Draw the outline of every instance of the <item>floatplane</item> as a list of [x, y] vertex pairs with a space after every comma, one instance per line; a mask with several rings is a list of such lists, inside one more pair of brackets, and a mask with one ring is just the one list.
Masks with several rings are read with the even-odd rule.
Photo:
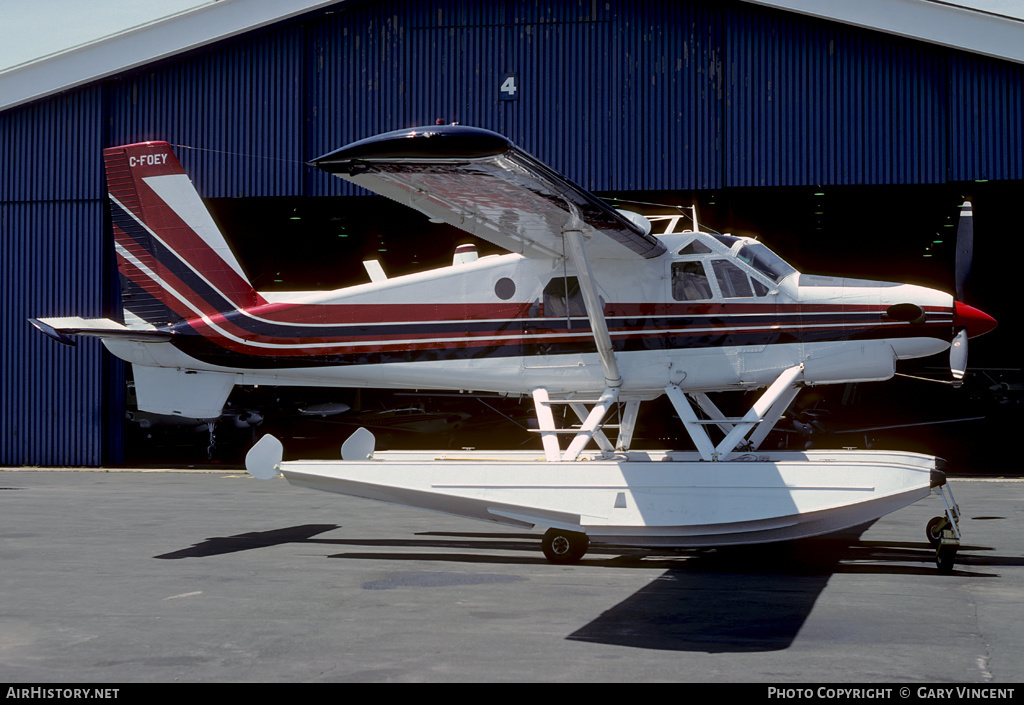
[[[75, 317], [31, 319], [35, 326], [61, 343], [79, 335], [99, 337], [113, 354], [131, 363], [140, 411], [193, 418], [217, 418], [235, 385], [287, 385], [490, 392], [532, 398], [538, 423], [539, 449], [530, 451], [376, 451], [373, 433], [359, 428], [341, 444], [340, 459], [283, 461], [283, 442], [266, 434], [249, 450], [245, 467], [257, 479], [283, 474], [290, 484], [521, 527], [546, 527], [541, 549], [552, 563], [578, 562], [592, 544], [654, 548], [705, 547], [783, 541], [825, 534], [867, 523], [937, 492], [946, 510], [925, 527], [940, 569], [951, 569], [959, 540], [959, 510], [935, 456], [887, 450], [764, 450], [760, 446], [802, 387], [888, 380], [899, 361], [950, 352], [951, 385], [965, 377], [968, 340], [994, 328], [995, 320], [962, 301], [962, 280], [970, 263], [970, 245], [958, 247], [957, 295], [915, 285], [803, 274], [758, 240], [675, 226], [653, 235], [651, 219], [607, 205], [493, 131], [446, 125], [396, 131], [364, 139], [312, 160], [311, 165], [503, 248], [508, 254], [479, 257], [473, 247], [459, 247], [450, 266], [389, 278], [377, 262], [365, 262], [369, 282], [332, 291], [260, 292], [255, 289], [166, 141], [110, 147], [104, 154], [118, 265], [123, 281], [124, 321]], [[641, 404], [667, 394], [694, 449], [654, 451], [630, 449]], [[763, 390], [742, 416], [724, 415], [710, 394]], [[959, 226], [962, 242], [972, 238], [970, 205], [963, 205]], [[571, 412], [580, 421], [567, 428], [556, 422]]]

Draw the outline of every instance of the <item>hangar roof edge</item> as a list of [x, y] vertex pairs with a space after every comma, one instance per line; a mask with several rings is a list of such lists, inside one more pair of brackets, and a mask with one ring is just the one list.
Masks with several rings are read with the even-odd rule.
[[[833, 0], [741, 0], [748, 3], [769, 7], [948, 47], [954, 49], [1018, 63], [1024, 63], [1024, 14], [1018, 10], [1019, 16], [994, 11], [998, 4], [991, 2], [975, 2], [969, 7], [964, 1], [940, 0]], [[981, 9], [982, 5], [994, 9]]]
[[157, 61], [312, 11], [333, 5], [341, 5], [346, 0], [220, 0], [191, 9], [0, 71], [0, 111], [30, 102]]
[[[346, 0], [219, 0], [79, 46], [0, 71], [0, 111], [33, 101], [281, 21], [301, 14], [330, 6], [343, 4]], [[741, 0], [746, 2], [918, 40], [1017, 63], [1024, 63], [1024, 18], [966, 7], [943, 0], [831, 0]]]

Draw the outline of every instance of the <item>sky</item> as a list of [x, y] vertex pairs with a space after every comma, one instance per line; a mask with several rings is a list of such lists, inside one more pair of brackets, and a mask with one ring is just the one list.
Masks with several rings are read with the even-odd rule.
[[945, 4], [954, 4], [962, 6], [991, 12], [1021, 19], [1024, 19], [1024, 2], [1021, 0], [954, 0]]
[[[54, 53], [216, 0], [0, 0], [0, 70], [4, 69]], [[1024, 0], [941, 0], [943, 4], [955, 4], [1014, 17], [1024, 20]]]

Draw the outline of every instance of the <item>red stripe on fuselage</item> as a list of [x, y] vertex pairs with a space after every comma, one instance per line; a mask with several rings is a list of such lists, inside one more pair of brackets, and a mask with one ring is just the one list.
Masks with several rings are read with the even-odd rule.
[[492, 304], [461, 303], [455, 304], [438, 303], [422, 304], [317, 304], [272, 303], [248, 309], [244, 313], [276, 323], [293, 324], [320, 324], [331, 325], [409, 322], [438, 322], [468, 320], [504, 320], [524, 318], [530, 307], [530, 303]]
[[[269, 303], [262, 306], [247, 308], [244, 312], [254, 317], [277, 323], [290, 324], [352, 324], [406, 322], [434, 322], [468, 320], [503, 320], [526, 318], [531, 305], [527, 303], [506, 303], [500, 304], [480, 303], [331, 304]], [[818, 304], [792, 304], [650, 303], [613, 303], [605, 306], [604, 318], [717, 316], [756, 315], [788, 315], [830, 313], [841, 315], [853, 313], [880, 313], [887, 309], [886, 305]], [[951, 312], [950, 307], [924, 306], [928, 313]], [[551, 321], [564, 320], [564, 317], [549, 317]], [[586, 320], [585, 316], [573, 316], [575, 320]]]
[[[592, 336], [588, 328], [575, 333], [561, 328], [538, 328], [502, 331], [501, 326], [524, 323], [529, 304], [454, 304], [328, 305], [274, 304], [244, 312], [265, 321], [285, 320], [295, 326], [295, 336], [259, 334], [243, 330], [245, 319], [237, 319], [238, 326], [219, 313], [208, 316], [208, 320], [193, 319], [186, 324], [196, 333], [225, 349], [248, 355], [295, 357], [352, 353], [455, 348], [473, 346], [576, 342]], [[830, 315], [784, 323], [768, 318], [768, 314], [780, 312], [760, 307], [767, 320], [739, 325], [728, 321], [730, 317], [754, 315], [750, 305], [723, 306], [711, 313], [703, 304], [700, 315], [684, 304], [686, 308], [661, 309], [658, 315], [711, 316], [707, 321], [686, 324], [610, 325], [610, 334], [616, 341], [661, 337], [670, 330], [674, 336], [724, 336], [732, 334], [768, 334], [779, 337], [809, 331], [821, 334], [837, 333], [837, 341], [852, 330], [877, 329], [882, 338], [888, 328], [899, 333], [911, 326], [923, 335], [932, 335], [950, 328], [949, 320], [918, 324], [843, 318], [845, 314], [881, 313], [881, 306], [814, 305], [814, 313]], [[339, 330], [337, 335], [303, 335], [304, 324], [310, 327], [339, 326], [366, 326], [365, 330]], [[455, 326], [464, 321], [468, 324], [491, 320], [495, 326], [482, 330], [429, 330], [431, 324]], [[373, 324], [392, 326], [406, 324], [419, 327], [417, 331], [381, 333]], [[781, 314], [791, 317], [803, 311], [800, 304], [781, 307], [789, 310]], [[929, 307], [932, 313], [951, 313], [951, 308]], [[528, 319], [539, 326], [545, 324], [545, 319]], [[546, 319], [550, 325], [561, 319]], [[506, 318], [499, 314], [517, 313]]]

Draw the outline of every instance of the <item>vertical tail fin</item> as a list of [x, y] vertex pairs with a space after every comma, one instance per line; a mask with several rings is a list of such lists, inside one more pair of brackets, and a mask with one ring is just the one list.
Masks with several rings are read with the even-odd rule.
[[104, 149], [104, 159], [119, 271], [121, 275], [126, 323], [160, 325], [252, 306], [262, 303], [169, 145], [165, 142], [146, 142]]

